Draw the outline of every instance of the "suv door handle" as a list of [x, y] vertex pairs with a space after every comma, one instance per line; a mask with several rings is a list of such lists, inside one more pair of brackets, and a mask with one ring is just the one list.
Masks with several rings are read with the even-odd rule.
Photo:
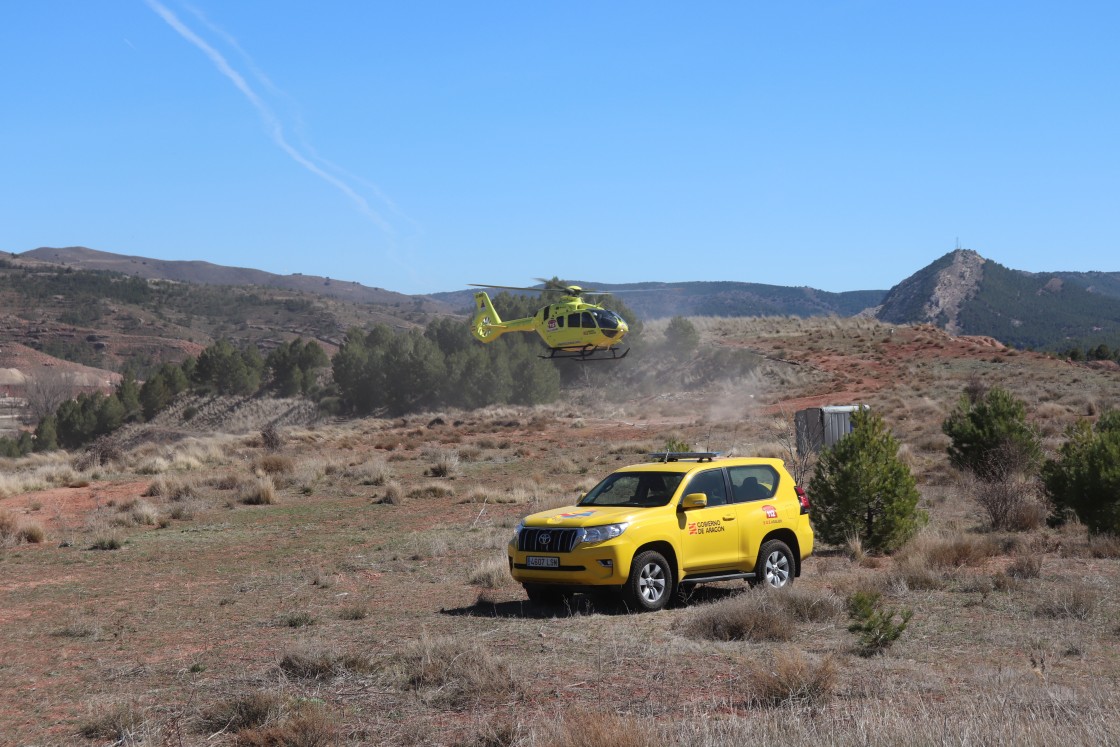
[[725, 521], [731, 521], [735, 520], [735, 516], [731, 515], [733, 516], [724, 516], [723, 519]]

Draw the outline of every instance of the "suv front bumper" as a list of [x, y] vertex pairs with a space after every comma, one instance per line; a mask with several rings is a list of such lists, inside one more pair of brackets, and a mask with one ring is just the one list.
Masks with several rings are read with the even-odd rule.
[[[629, 573], [630, 548], [613, 541], [591, 546], [579, 546], [571, 552], [562, 553], [531, 552], [518, 550], [516, 544], [511, 542], [507, 551], [511, 575], [518, 583], [553, 584], [572, 586], [617, 586], [624, 583]], [[541, 558], [557, 558], [557, 567], [529, 566], [528, 557]]]

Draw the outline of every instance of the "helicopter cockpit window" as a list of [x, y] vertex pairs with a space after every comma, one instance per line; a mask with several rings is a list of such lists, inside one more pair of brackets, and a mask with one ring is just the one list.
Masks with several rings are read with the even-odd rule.
[[598, 323], [599, 328], [607, 330], [618, 329], [620, 318], [614, 312], [604, 309], [602, 310], [595, 310], [591, 312]]
[[597, 327], [595, 321], [590, 312], [582, 312], [581, 319], [582, 327], [587, 328], [593, 328]]
[[577, 328], [582, 327], [581, 320], [581, 316], [579, 312], [568, 315], [568, 327]]

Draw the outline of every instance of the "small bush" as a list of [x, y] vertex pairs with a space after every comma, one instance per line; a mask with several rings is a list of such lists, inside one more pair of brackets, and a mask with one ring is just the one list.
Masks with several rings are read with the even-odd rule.
[[492, 589], [497, 588], [507, 583], [510, 577], [508, 562], [505, 557], [493, 557], [483, 561], [469, 573], [468, 582], [472, 585]]
[[19, 524], [17, 517], [9, 511], [0, 509], [0, 542], [7, 540], [14, 540], [17, 536]]
[[[849, 631], [859, 635], [860, 653], [866, 656], [882, 653], [896, 641], [905, 630], [913, 614], [911, 610], [881, 609], [879, 604], [881, 595], [877, 592], [857, 591], [850, 596], [847, 601], [848, 613], [853, 622], [849, 626]], [[895, 622], [896, 615], [900, 620]]]
[[438, 450], [437, 452], [425, 454], [426, 458], [433, 460], [428, 472], [431, 476], [441, 478], [455, 477], [458, 473], [460, 468], [460, 457], [458, 451], [452, 450]]
[[752, 661], [747, 668], [748, 690], [752, 704], [771, 707], [795, 705], [799, 706], [820, 704], [830, 696], [835, 685], [837, 676], [836, 662], [830, 657], [817, 658], [809, 656], [800, 649], [778, 650], [769, 662]]
[[240, 747], [326, 747], [338, 744], [339, 730], [328, 711], [321, 705], [309, 702], [299, 704], [297, 712], [277, 724], [238, 731], [236, 744]]
[[504, 701], [519, 693], [520, 687], [510, 667], [478, 642], [468, 638], [449, 637], [436, 639], [424, 635], [417, 641], [408, 645], [395, 656], [391, 664], [403, 689], [419, 692], [436, 706], [458, 709], [485, 702]]
[[122, 543], [120, 539], [114, 535], [102, 535], [95, 538], [88, 549], [95, 550], [105, 550], [103, 551], [117, 550], [122, 547]]
[[349, 476], [357, 480], [359, 484], [369, 486], [381, 486], [385, 485], [392, 479], [393, 475], [387, 464], [384, 461], [378, 460], [368, 462], [348, 471]]
[[294, 470], [294, 460], [288, 456], [276, 454], [267, 454], [258, 458], [254, 463], [254, 471], [262, 474], [269, 475], [291, 474]]
[[782, 607], [777, 594], [770, 594], [763, 591], [751, 591], [732, 598], [697, 607], [680, 626], [685, 637], [724, 641], [788, 641], [793, 633], [794, 620], [789, 611]]
[[43, 543], [45, 537], [45, 533], [41, 525], [34, 523], [21, 524], [17, 534], [18, 540], [33, 544]]
[[403, 487], [395, 481], [389, 481], [386, 486], [385, 493], [379, 502], [385, 504], [394, 505], [398, 506], [403, 504], [405, 496]]
[[1017, 579], [1033, 579], [1041, 577], [1042, 556], [1032, 553], [1026, 553], [1016, 557], [1008, 567], [1006, 572], [1009, 577]]
[[327, 679], [352, 672], [365, 673], [372, 671], [373, 665], [369, 660], [358, 656], [338, 654], [332, 651], [318, 648], [304, 648], [287, 654], [279, 661], [279, 667], [287, 676], [303, 679]]
[[1089, 618], [1095, 610], [1099, 602], [1098, 593], [1090, 588], [1082, 586], [1061, 586], [1051, 596], [1036, 608], [1036, 614], [1041, 617], [1056, 619], [1073, 619], [1084, 620]]
[[277, 694], [263, 691], [257, 691], [239, 697], [214, 703], [202, 710], [200, 726], [206, 731], [212, 733], [224, 730], [235, 732], [258, 727], [279, 721], [285, 711], [283, 699]]
[[172, 501], [180, 501], [194, 496], [196, 488], [193, 481], [188, 479], [172, 478], [161, 475], [151, 482], [143, 494], [144, 497], [162, 497]]
[[238, 494], [238, 500], [242, 503], [248, 505], [271, 505], [277, 502], [275, 485], [270, 477], [266, 476], [258, 479], [254, 482], [242, 486]]
[[264, 448], [275, 451], [282, 447], [284, 442], [283, 437], [275, 423], [270, 423], [260, 431], [261, 441]]
[[369, 614], [369, 609], [364, 605], [356, 604], [341, 608], [339, 612], [339, 619], [352, 621], [361, 620], [367, 618]]
[[88, 720], [79, 727], [79, 734], [88, 739], [112, 739], [118, 743], [131, 742], [143, 725], [143, 720], [133, 707], [126, 705], [117, 705]]
[[294, 612], [286, 615], [281, 618], [281, 624], [287, 627], [294, 628], [298, 628], [312, 625], [315, 621], [314, 617], [309, 613], [305, 612]]
[[435, 483], [430, 484], [412, 489], [407, 494], [408, 499], [439, 498], [445, 498], [454, 496], [455, 492], [452, 488]]
[[1120, 536], [1109, 534], [1092, 535], [1088, 539], [1088, 552], [1091, 557], [1105, 559], [1113, 559], [1120, 558]]

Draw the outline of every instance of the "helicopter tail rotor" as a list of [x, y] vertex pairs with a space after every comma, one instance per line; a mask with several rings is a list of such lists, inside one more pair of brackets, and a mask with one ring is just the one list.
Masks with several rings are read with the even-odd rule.
[[471, 323], [471, 332], [477, 340], [486, 343], [496, 339], [504, 330], [502, 321], [494, 307], [487, 293], [482, 291], [475, 293], [475, 305], [476, 311]]

